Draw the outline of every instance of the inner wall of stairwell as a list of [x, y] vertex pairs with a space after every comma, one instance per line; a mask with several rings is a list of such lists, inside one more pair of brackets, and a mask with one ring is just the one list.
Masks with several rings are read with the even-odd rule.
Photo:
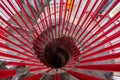
[[[115, 39], [117, 40], [112, 41], [107, 44], [104, 45], [104, 47], [106, 47], [115, 43], [115, 42], [119, 42], [120, 38]], [[0, 13], [1, 17], [2, 15], [7, 21], [9, 18], [10, 17], [6, 15], [8, 14], [3, 13], [5, 12], [3, 10], [1, 15]], [[83, 3], [80, 9], [78, 13], [81, 14], [83, 8], [82, 7], [84, 7], [84, 6], [86, 2], [83, 2]], [[119, 49], [114, 49], [116, 50], [110, 50], [110, 53], [115, 52], [119, 52]], [[20, 10], [20, 9], [17, 5], [15, 1], [13, 0], [13, 2], [18, 10], [19, 12]], [[79, 40], [74, 39], [78, 42], [75, 44], [80, 43], [79, 44], [78, 47], [82, 46], [80, 45], [82, 42], [79, 43], [79, 41]], [[79, 14], [78, 16], [77, 14], [78, 18], [76, 18], [76, 20], [74, 24], [75, 26], [77, 21], [79, 18]], [[67, 31], [70, 29], [65, 29], [63, 33], [65, 33], [66, 31], [68, 36], [68, 33]], [[96, 36], [97, 37], [98, 37], [102, 34], [104, 34], [104, 30], [103, 32], [100, 32], [102, 33]], [[105, 18], [105, 21], [109, 20], [110, 17], [108, 16], [109, 17]], [[79, 49], [82, 50], [80, 49], [84, 50], [84, 45], [82, 45], [83, 46]], [[113, 23], [113, 25], [119, 23], [117, 21]], [[4, 23], [0, 21], [5, 28], [6, 26], [5, 27], [6, 23], [4, 26]], [[70, 22], [71, 24], [72, 22], [72, 18], [74, 17], [71, 17]], [[74, 11], [76, 9], [77, 3], [76, 4], [74, 7], [75, 8]], [[13, 11], [11, 7], [10, 7], [14, 14], [15, 14], [14, 9]], [[54, 15], [52, 16], [51, 14], [51, 17], [53, 17], [53, 20], [52, 21], [54, 21]], [[43, 31], [47, 29], [46, 28], [42, 29], [42, 26], [41, 28]], [[106, 38], [110, 35], [103, 37]], [[51, 1], [51, 4], [53, 4], [53, 1]], [[57, 26], [55, 23], [53, 26]], [[76, 39], [78, 36], [73, 35], [75, 36]], [[3, 50], [5, 51], [7, 50], [1, 49], [3, 52]], [[53, 9], [55, 8], [52, 8], [53, 6], [52, 7], [51, 5], [51, 9]], [[99, 29], [100, 26], [96, 27]], [[71, 14], [74, 16], [74, 13]], [[35, 28], [38, 28], [36, 25]], [[94, 32], [91, 32], [92, 35]], [[40, 22], [39, 18], [38, 21], [39, 22]], [[104, 23], [100, 24], [100, 25], [104, 25], [102, 24]], [[117, 28], [116, 33], [118, 30]], [[115, 32], [113, 31], [114, 32], [110, 34], [112, 34]], [[59, 0], [58, 0], [58, 4], [59, 2]], [[41, 34], [40, 31], [39, 34]], [[99, 40], [102, 41], [102, 40], [103, 39]], [[3, 60], [2, 57], [1, 60]], [[7, 60], [7, 59], [3, 59], [6, 60]], [[54, 10], [52, 10], [50, 10], [52, 11]], [[3, 42], [2, 40], [1, 42]], [[9, 4], [8, 3], [8, 5], [9, 5]], [[91, 5], [92, 7], [92, 4]], [[47, 12], [46, 11], [46, 13], [47, 13]], [[59, 20], [59, 17], [58, 18]], [[84, 18], [83, 17], [83, 19], [84, 19]], [[54, 23], [55, 22], [53, 22], [53, 23]], [[81, 23], [80, 22], [80, 24], [81, 24]], [[93, 22], [93, 24], [94, 24], [94, 23]], [[40, 23], [40, 25], [41, 25], [41, 24]], [[89, 30], [89, 29], [88, 28], [88, 30]], [[96, 30], [97, 30], [97, 29], [96, 28]], [[36, 35], [36, 34], [35, 33], [35, 35]], [[70, 33], [70, 35], [71, 35], [71, 34]], [[54, 34], [54, 36], [55, 36], [55, 35]], [[13, 58], [13, 60], [14, 60], [14, 59]], [[8, 61], [9, 61], [10, 60], [8, 60]]]

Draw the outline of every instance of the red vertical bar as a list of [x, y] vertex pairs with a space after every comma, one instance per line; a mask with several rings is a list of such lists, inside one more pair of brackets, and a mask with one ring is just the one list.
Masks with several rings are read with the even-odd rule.
[[[98, 34], [105, 29], [110, 25], [116, 20], [118, 19], [120, 15], [119, 16], [120, 12], [118, 12], [118, 13], [105, 24], [104, 24], [102, 28], [101, 28], [97, 31], [87, 40], [83, 43], [84, 46], [86, 42], [87, 42], [96, 35]], [[119, 33], [115, 34], [116, 36], [116, 37], [113, 36], [115, 35], [111, 36], [111, 37], [112, 39], [108, 38], [105, 40], [103, 41], [105, 41], [104, 44], [108, 42], [106, 40], [110, 41], [114, 39], [115, 38], [116, 38], [117, 38], [117, 35], [119, 35]], [[93, 45], [91, 43], [93, 42], [90, 43], [83, 48], [86, 48], [91, 45]], [[98, 48], [101, 44], [103, 45], [103, 44], [104, 43], [99, 44]], [[95, 42], [97, 40], [92, 41]], [[104, 35], [103, 33], [102, 37]], [[119, 27], [119, 24], [118, 25]], [[99, 37], [98, 36], [98, 38], [99, 38]], [[112, 37], [114, 37], [114, 38], [113, 38]], [[90, 49], [89, 50], [90, 52]]]
[[[87, 37], [87, 36], [91, 31], [92, 33], [92, 29], [93, 31], [95, 27], [106, 17], [109, 13], [118, 3], [117, 0], [110, 8], [102, 17], [93, 27], [93, 28], [90, 29], [84, 37], [83, 39], [81, 39], [82, 42], [85, 38], [86, 37]], [[83, 45], [88, 41], [92, 38], [90, 38], [84, 42]]]
[[13, 26], [6, 21], [5, 19], [0, 16], [0, 19], [4, 22], [9, 26], [17, 33], [25, 40], [30, 44], [31, 42], [27, 39], [18, 31], [13, 27], [15, 26]]
[[8, 10], [9, 11], [10, 11], [13, 16], [14, 14], [4, 2], [3, 0], [0, 1], [5, 5], [5, 6]]
[[[35, 21], [36, 19], [37, 26], [39, 30], [39, 26], [37, 22], [37, 19], [31, 6], [30, 5], [30, 4], [28, 0], [26, 0], [26, 3], [31, 13], [33, 18], [34, 18]], [[39, 34], [36, 29], [36, 35], [39, 36]]]
[[61, 30], [61, 23], [62, 19], [63, 7], [63, 2], [64, 1], [60, 0], [60, 4], [59, 17], [59, 34], [58, 32], [59, 36], [60, 37], [62, 33]]
[[4, 27], [3, 29], [1, 25], [0, 28], [0, 29], [4, 31], [6, 33], [10, 35], [8, 36], [10, 36], [17, 40], [23, 44], [28, 48], [31, 50], [33, 49], [30, 47], [25, 43], [12, 34], [4, 29]]
[[[87, 13], [86, 16], [84, 20], [81, 24], [81, 28], [87, 20], [87, 19], [90, 15], [91, 13], [98, 1], [96, 0], [93, 5], [89, 12], [88, 11], [88, 15]], [[72, 33], [72, 37], [73, 35], [75, 33]]]
[[[72, 15], [74, 4], [75, 0], [73, 0], [73, 3], [71, 0], [70, 4], [73, 4], [69, 6], [72, 6], [70, 10], [69, 11], [67, 18], [67, 22], [66, 27], [67, 30], [70, 23], [71, 13]], [[65, 31], [65, 35], [68, 36], [66, 35], [67, 31]], [[68, 31], [71, 32], [71, 29]], [[68, 34], [69, 36], [69, 33]]]
[[[17, 5], [21, 8], [21, 11], [22, 9], [27, 19], [30, 23], [35, 32], [36, 32], [36, 28], [35, 30], [34, 25], [33, 23], [29, 17], [27, 13], [19, 0], [16, 0]], [[36, 36], [34, 34], [33, 36], [36, 38]]]
[[[46, 25], [47, 29], [49, 25], [50, 26], [49, 24], [48, 26], [48, 21], [46, 16], [46, 12], [42, 13], [44, 14], [44, 18], [43, 21], [45, 21]], [[49, 40], [49, 37], [47, 36], [43, 36], [47, 38], [45, 38], [45, 42], [46, 44]], [[44, 5], [44, 4], [42, 0], [39, 1], [42, 3], [43, 7]], [[46, 31], [46, 35], [48, 32], [49, 31]]]
[[[54, 0], [54, 19], [55, 17], [54, 21], [55, 19], [55, 24], [54, 24], [56, 27], [56, 0]], [[56, 38], [56, 31], [57, 33], [56, 29], [57, 30], [55, 26], [55, 37], [53, 38]]]
[[[84, 51], [84, 53], [86, 53], [92, 50], [97, 48], [98, 47], [102, 46], [102, 45], [111, 41], [119, 37], [120, 33], [120, 32], [118, 32], [114, 34], [105, 39], [99, 44], [98, 44], [95, 46], [89, 49]], [[118, 25], [112, 28], [102, 35], [100, 36], [89, 44], [87, 47], [85, 45], [85, 48], [88, 48], [88, 46], [92, 45], [94, 43], [100, 39], [101, 39], [106, 35], [108, 35], [105, 33], [110, 33], [118, 27], [120, 26], [120, 24], [118, 24]], [[116, 27], [116, 28], [115, 29], [115, 27]]]
[[0, 38], [6, 41], [7, 42], [8, 42], [16, 46], [29, 53], [33, 55], [34, 57], [34, 55], [31, 51], [26, 49], [15, 43], [11, 41], [4, 37], [0, 34]]
[[[48, 21], [46, 16], [46, 12], [42, 13], [44, 14], [44, 19], [42, 20], [45, 20], [46, 25], [47, 29], [49, 25], [48, 26]], [[49, 42], [49, 37], [47, 36], [46, 37], [45, 42], [46, 44], [48, 40]], [[43, 7], [44, 5], [44, 4], [42, 0], [39, 1], [42, 3]], [[47, 33], [49, 32], [47, 31], [46, 30], [46, 35], [49, 35]]]
[[[34, 44], [35, 47], [38, 47], [40, 50], [41, 48], [44, 49], [44, 46], [40, 44], [41, 41], [43, 45], [44, 44], [42, 40], [40, 39], [41, 40], [36, 40], [36, 42]], [[39, 50], [37, 48], [36, 49]], [[38, 44], [39, 44], [39, 45], [38, 46]]]
[[79, 36], [77, 40], [79, 40], [81, 37], [82, 33], [86, 31], [87, 30], [89, 26], [94, 20], [98, 15], [102, 9], [103, 9], [106, 4], [107, 4], [108, 0], [104, 1], [102, 1], [99, 5], [97, 9], [95, 10], [94, 15], [93, 15], [91, 20], [87, 23], [87, 26], [86, 24], [84, 29]]
[[[48, 27], [48, 23], [45, 11], [44, 13], [44, 19], [46, 23], [47, 29]], [[39, 1], [42, 3], [43, 7], [44, 5], [44, 4], [42, 0]]]
[[[36, 9], [40, 14], [41, 12], [41, 16], [42, 16], [42, 12], [39, 11], [38, 6], [36, 2], [36, 0], [34, 0], [34, 2]], [[42, 20], [40, 16], [39, 18], [40, 18], [43, 29], [45, 28], [45, 26], [44, 22], [43, 22], [45, 18]], [[44, 36], [43, 36], [45, 44], [47, 42], [47, 38]], [[41, 33], [42, 33], [42, 30], [41, 30], [39, 25], [41, 24], [37, 24], [37, 26], [38, 26]], [[38, 40], [38, 42], [39, 42], [39, 41]]]
[[[94, 36], [98, 34], [105, 29], [110, 25], [116, 20], [120, 17], [120, 12], [118, 12], [115, 16], [108, 21], [105, 25], [102, 26], [104, 27], [102, 27], [91, 36], [87, 41], [88, 41], [94, 37]], [[88, 43], [87, 47], [90, 46]], [[83, 45], [84, 45], [84, 44], [83, 43]], [[86, 49], [86, 46], [85, 47]]]
[[[79, 24], [82, 19], [82, 18], [84, 15], [91, 1], [92, 0], [88, 0], [86, 4], [85, 5], [84, 9], [83, 10], [77, 23], [75, 26], [75, 27], [72, 34], [73, 34]], [[81, 25], [80, 27], [76, 34], [74, 35], [77, 36], [79, 32], [80, 28], [81, 30]]]
[[[61, 8], [61, 2], [62, 4], [61, 0], [59, 4], [58, 3], [59, 8], [58, 12], [59, 14], [58, 18], [59, 16], [58, 23], [58, 34], [57, 32], [59, 38], [60, 36], [60, 20]], [[56, 11], [56, 13], [57, 13], [57, 12]]]
[[[49, 27], [52, 28], [53, 27], [52, 24], [51, 14], [50, 5], [47, 7], [48, 16], [49, 22]], [[52, 38], [51, 35], [52, 31], [49, 31], [48, 35], [49, 37], [49, 42]]]
[[29, 31], [30, 29], [30, 28], [24, 20], [20, 14], [15, 8], [15, 6], [13, 6], [13, 4], [8, 0], [8, 2], [12, 8], [16, 13], [24, 24], [26, 26]]
[[65, 7], [64, 18], [63, 17], [62, 28], [62, 35], [63, 33], [63, 32], [65, 28], [66, 15], [67, 11], [68, 11], [67, 8], [68, 4], [68, 0], [66, 0]]
[[[2, 4], [0, 4], [1, 7], [9, 16], [21, 29], [26, 35], [27, 36], [29, 37], [29, 35], [23, 28], [15, 18], [8, 12]], [[20, 35], [25, 39], [26, 39], [26, 41], [30, 43], [26, 38], [17, 31], [19, 34]], [[3, 20], [3, 19], [2, 18], [2, 20]], [[5, 21], [4, 20], [4, 22], [5, 22]]]
[[32, 11], [32, 9], [28, 0], [26, 0], [26, 3], [28, 7], [29, 8], [33, 18], [34, 18], [35, 21], [36, 19], [33, 9]]
[[[76, 10], [73, 21], [71, 27], [70, 25], [70, 30], [71, 30], [75, 20], [77, 15], [82, 2], [82, 0], [80, 0], [78, 4], [77, 10]], [[73, 35], [75, 28], [74, 28], [73, 32], [71, 36], [73, 36]]]
[[59, 73], [57, 72], [54, 77], [54, 80], [61, 80], [60, 77]]

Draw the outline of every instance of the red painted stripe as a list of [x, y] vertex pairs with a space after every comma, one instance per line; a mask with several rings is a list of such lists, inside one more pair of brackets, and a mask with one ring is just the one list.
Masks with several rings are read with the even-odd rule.
[[54, 76], [54, 80], [61, 80], [60, 77], [59, 73], [57, 72]]
[[0, 79], [10, 78], [11, 77], [15, 75], [16, 74], [16, 70], [0, 70]]
[[96, 64], [98, 65], [89, 65], [75, 66], [75, 68], [76, 68], [88, 70], [98, 70], [103, 71], [116, 72], [120, 72], [120, 64], [98, 64], [100, 65]]

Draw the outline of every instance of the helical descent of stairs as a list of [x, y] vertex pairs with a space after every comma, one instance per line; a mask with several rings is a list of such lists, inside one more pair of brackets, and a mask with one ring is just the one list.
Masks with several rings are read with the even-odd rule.
[[[111, 80], [115, 72], [120, 72], [120, 63], [115, 63], [115, 59], [120, 59], [120, 21], [117, 19], [120, 19], [120, 9], [116, 12], [117, 13], [110, 18], [109, 14], [120, 2], [119, 0], [113, 0], [111, 4], [106, 8], [104, 7], [108, 4], [109, 0], [0, 0], [0, 58], [0, 80]], [[104, 8], [105, 10], [101, 12]]]

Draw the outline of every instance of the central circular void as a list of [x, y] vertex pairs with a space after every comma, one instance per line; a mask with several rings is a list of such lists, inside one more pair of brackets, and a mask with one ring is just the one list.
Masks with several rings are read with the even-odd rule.
[[46, 61], [50, 67], [55, 68], [60, 68], [64, 66], [68, 61], [69, 59], [69, 55], [67, 51], [66, 50], [59, 46], [60, 47], [56, 46], [55, 46], [48, 44], [45, 49], [45, 57]]
[[[63, 37], [55, 39], [54, 39], [50, 41], [45, 44], [40, 43], [45, 41], [40, 41], [44, 39], [42, 37], [41, 39], [39, 38], [34, 41], [34, 45], [33, 48], [35, 51], [35, 53], [42, 63], [48, 67], [53, 68], [60, 68], [64, 67], [69, 60], [69, 58], [71, 58], [77, 55], [78, 53], [76, 52], [79, 52], [79, 48], [78, 50], [77, 47], [76, 47], [73, 39], [69, 37]], [[39, 41], [39, 43], [35, 43], [37, 42]]]

